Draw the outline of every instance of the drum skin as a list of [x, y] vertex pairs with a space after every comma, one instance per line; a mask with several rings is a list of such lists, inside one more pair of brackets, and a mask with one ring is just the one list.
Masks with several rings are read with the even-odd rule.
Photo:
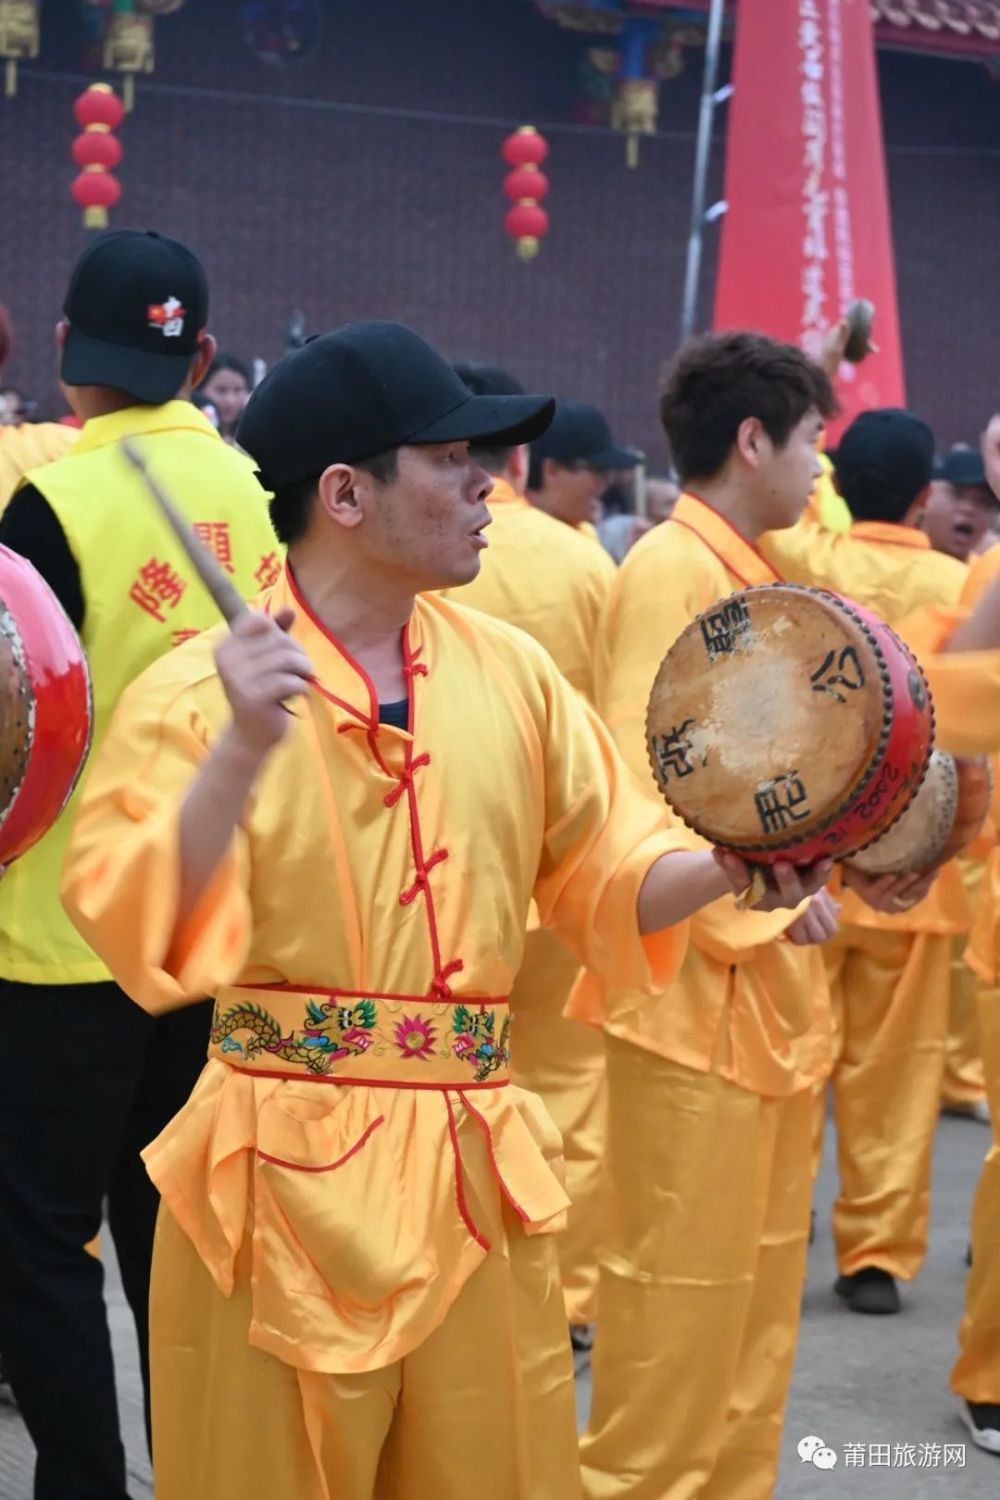
[[54, 823], [70, 797], [85, 763], [91, 740], [93, 717], [91, 678], [85, 653], [75, 630], [52, 591], [28, 561], [0, 545], [0, 863], [7, 865], [32, 847]]
[[928, 687], [916, 660], [892, 630], [868, 610], [839, 595], [791, 584], [771, 584], [743, 590], [714, 605], [685, 629], [663, 659], [649, 699], [646, 740], [654, 777], [664, 797], [685, 822], [712, 843], [764, 864], [782, 860], [805, 866], [823, 857], [842, 859], [872, 843], [902, 815], [924, 778], [933, 744], [933, 711]]

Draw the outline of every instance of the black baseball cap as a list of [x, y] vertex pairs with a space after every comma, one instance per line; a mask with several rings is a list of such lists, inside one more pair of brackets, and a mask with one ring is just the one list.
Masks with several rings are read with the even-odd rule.
[[203, 268], [197, 257], [182, 243], [151, 231], [119, 230], [102, 235], [86, 248], [75, 266], [63, 306], [70, 325], [62, 353], [61, 376], [67, 385], [97, 384], [121, 389], [143, 403], [160, 404], [172, 399], [184, 383], [208, 319], [208, 286]]
[[532, 440], [546, 430], [556, 405], [551, 397], [527, 395], [474, 395], [442, 356], [412, 329], [391, 321], [356, 322], [312, 339], [277, 363], [253, 392], [236, 429], [239, 443], [257, 462], [260, 481], [269, 492], [319, 475], [332, 463], [356, 464], [399, 446], [464, 441], [512, 446]]
[[934, 436], [927, 423], [910, 411], [898, 407], [863, 411], [845, 430], [835, 450], [834, 463], [838, 486], [850, 504], [852, 490], [873, 488], [911, 503], [931, 481], [934, 464]]
[[532, 456], [539, 459], [547, 457], [564, 464], [577, 461], [598, 470], [616, 470], [634, 468], [641, 460], [641, 454], [635, 450], [615, 443], [608, 422], [597, 407], [578, 401], [559, 399], [554, 418], [544, 435], [532, 444]]
[[501, 367], [477, 362], [463, 361], [454, 363], [453, 368], [463, 382], [474, 395], [525, 395], [525, 388], [515, 377]]
[[935, 477], [943, 480], [956, 487], [987, 487], [986, 474], [981, 452], [977, 448], [961, 445], [953, 448], [947, 453], [936, 460], [934, 472]]

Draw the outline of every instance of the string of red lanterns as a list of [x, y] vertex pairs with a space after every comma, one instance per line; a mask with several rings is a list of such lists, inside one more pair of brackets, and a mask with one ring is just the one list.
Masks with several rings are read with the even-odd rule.
[[549, 216], [540, 203], [549, 191], [549, 181], [539, 166], [547, 157], [549, 148], [545, 139], [533, 126], [527, 125], [519, 128], [506, 138], [501, 149], [504, 160], [512, 169], [504, 180], [504, 192], [512, 204], [505, 217], [505, 228], [508, 235], [515, 240], [517, 254], [523, 261], [537, 256], [541, 238], [548, 232]]
[[73, 141], [72, 154], [81, 171], [73, 181], [70, 190], [75, 202], [84, 209], [83, 220], [86, 228], [106, 228], [108, 221], [107, 210], [117, 202], [121, 195], [121, 186], [112, 169], [118, 165], [122, 156], [122, 146], [112, 132], [121, 124], [125, 114], [124, 105], [108, 84], [97, 83], [88, 87], [75, 101], [74, 114], [83, 132]]

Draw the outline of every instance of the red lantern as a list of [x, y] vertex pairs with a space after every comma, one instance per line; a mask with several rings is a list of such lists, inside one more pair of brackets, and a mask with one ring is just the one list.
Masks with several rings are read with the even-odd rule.
[[505, 226], [509, 235], [518, 239], [528, 237], [539, 239], [547, 232], [549, 222], [547, 212], [537, 203], [521, 202], [514, 205], [508, 212], [505, 219]]
[[506, 138], [501, 149], [504, 159], [512, 168], [504, 182], [504, 192], [514, 205], [508, 210], [505, 220], [506, 231], [516, 242], [517, 254], [524, 260], [534, 258], [540, 247], [540, 240], [548, 230], [549, 218], [539, 201], [547, 195], [549, 188], [548, 178], [538, 168], [548, 155], [548, 144], [533, 126], [522, 126]]
[[121, 195], [121, 185], [112, 174], [99, 167], [86, 169], [76, 177], [71, 185], [71, 192], [74, 199], [84, 210], [84, 223], [87, 228], [107, 227], [107, 209], [116, 204]]
[[504, 192], [513, 203], [524, 199], [538, 201], [545, 197], [550, 189], [547, 177], [534, 167], [521, 167], [510, 172], [504, 180]]
[[548, 144], [532, 125], [521, 127], [505, 139], [502, 148], [502, 154], [506, 162], [513, 167], [529, 165], [538, 165], [545, 160], [548, 154]]
[[107, 132], [89, 129], [75, 139], [72, 148], [73, 158], [81, 168], [98, 167], [108, 171], [118, 165], [122, 157], [122, 146], [115, 136]]
[[114, 130], [122, 123], [125, 113], [124, 106], [108, 84], [93, 84], [76, 99], [74, 106], [75, 117], [82, 128], [101, 126], [108, 130]]
[[84, 225], [88, 228], [105, 228], [108, 222], [107, 210], [117, 202], [121, 195], [121, 185], [109, 170], [120, 163], [123, 148], [111, 133], [124, 119], [123, 104], [107, 84], [93, 84], [78, 97], [73, 111], [84, 132], [73, 141], [72, 154], [76, 163], [83, 169], [71, 185], [72, 196], [84, 210]]

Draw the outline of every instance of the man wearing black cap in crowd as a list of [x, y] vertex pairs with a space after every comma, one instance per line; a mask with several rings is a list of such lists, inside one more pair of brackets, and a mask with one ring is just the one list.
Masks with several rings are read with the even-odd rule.
[[[559, 1236], [559, 1254], [567, 1316], [575, 1345], [589, 1345], [596, 1316], [597, 1252], [605, 1225], [604, 1180], [606, 1110], [603, 1038], [589, 1027], [563, 1017], [562, 1011], [580, 971], [572, 952], [551, 931], [535, 926], [526, 935], [524, 959], [511, 999], [519, 1015], [513, 1077], [516, 1083], [541, 1095], [562, 1135], [570, 1208], [565, 1232]], [[492, 477], [490, 552], [476, 579], [450, 596], [527, 631], [547, 649], [566, 679], [594, 704], [594, 642], [601, 609], [616, 574], [606, 550], [531, 504], [524, 497], [529, 451], [523, 447], [476, 450], [475, 456]], [[509, 373], [484, 364], [461, 364], [455, 369], [476, 395], [524, 392]]]
[[599, 497], [607, 485], [610, 471], [634, 469], [640, 457], [634, 450], [615, 443], [605, 416], [594, 406], [579, 401], [559, 399], [550, 428], [531, 445], [527, 490], [530, 503], [597, 540], [596, 526]]
[[[152, 1013], [216, 995], [210, 1059], [189, 1103], [144, 1156], [162, 1195], [151, 1303], [157, 1500], [246, 1500], [246, 1496], [416, 1500], [571, 1500], [580, 1495], [571, 1366], [553, 1240], [567, 1203], [558, 1175], [559, 1140], [536, 1098], [508, 1085], [510, 984], [518, 968], [530, 899], [592, 969], [652, 987], [675, 971], [683, 945], [673, 923], [747, 878], [740, 861], [694, 852], [629, 778], [600, 725], [534, 640], [504, 623], [435, 595], [477, 576], [491, 482], [473, 450], [518, 445], [543, 432], [553, 406], [541, 396], [475, 396], [419, 336], [394, 323], [356, 323], [287, 355], [252, 396], [237, 432], [273, 493], [272, 517], [289, 550], [287, 568], [256, 611], [153, 667], [124, 697], [84, 796], [63, 881], [67, 910], [131, 995]], [[790, 867], [778, 867], [783, 901], [799, 902], [804, 888]]]
[[[842, 1186], [832, 1214], [839, 1272], [836, 1290], [853, 1312], [895, 1314], [901, 1306], [896, 1280], [913, 1280], [924, 1261], [928, 1235], [931, 1150], [939, 1111], [948, 1019], [952, 941], [968, 927], [968, 908], [959, 866], [954, 860], [944, 867], [926, 897], [908, 911], [876, 910], [862, 897], [871, 893], [871, 881], [846, 865], [840, 933], [826, 947], [838, 1051], [831, 1080]], [[836, 534], [800, 527], [762, 539], [762, 550], [788, 579], [833, 589], [857, 600], [897, 625], [922, 607], [956, 605], [969, 572], [962, 563], [935, 550], [916, 523], [928, 499], [934, 464], [934, 439], [930, 427], [912, 412], [888, 407], [863, 413], [844, 431], [834, 456], [835, 484], [854, 516], [850, 532]]]
[[[0, 1050], [0, 1355], [37, 1451], [36, 1500], [119, 1500], [127, 1491], [100, 1262], [83, 1249], [98, 1233], [105, 1198], [126, 1294], [135, 1316], [145, 1381], [148, 1373], [148, 1289], [157, 1199], [138, 1154], [187, 1098], [203, 1060], [210, 1017], [207, 1005], [155, 1021], [136, 1009], [71, 924], [59, 901], [59, 882], [76, 799], [47, 835], [10, 869], [0, 889], [0, 1024], [11, 1043]], [[126, 231], [100, 236], [84, 253], [73, 272], [58, 333], [62, 389], [84, 427], [71, 451], [55, 463], [29, 471], [0, 522], [0, 542], [28, 557], [53, 588], [84, 641], [93, 676], [95, 749], [121, 692], [151, 662], [212, 622], [213, 606], [176, 541], [118, 449], [122, 438], [134, 439], [178, 505], [246, 597], [279, 571], [278, 547], [251, 464], [224, 443], [187, 398], [212, 358], [216, 343], [206, 331], [208, 291], [202, 266], [184, 245], [154, 234]]]
[[971, 554], [978, 551], [1000, 519], [1000, 506], [987, 481], [982, 455], [979, 450], [965, 445], [957, 445], [935, 462], [933, 483], [919, 516], [919, 523], [934, 548], [966, 563]]

